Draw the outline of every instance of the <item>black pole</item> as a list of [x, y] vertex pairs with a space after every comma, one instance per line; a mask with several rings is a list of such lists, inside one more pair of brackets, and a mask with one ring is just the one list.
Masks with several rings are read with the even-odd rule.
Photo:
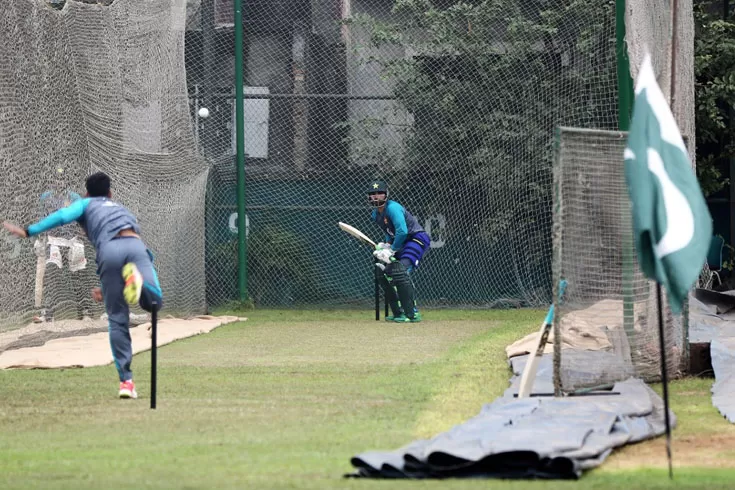
[[158, 304], [153, 301], [151, 316], [152, 316], [151, 333], [151, 385], [150, 406], [151, 410], [156, 408], [157, 373], [157, 314]]
[[375, 320], [378, 321], [380, 320], [380, 292], [379, 277], [380, 273], [376, 263], [374, 267], [374, 290], [375, 312]]
[[[671, 446], [671, 430], [669, 414], [668, 379], [667, 373], [666, 350], [664, 334], [663, 315], [661, 292], [661, 285], [657, 281], [656, 288], [658, 317], [660, 350], [661, 360], [661, 369], [663, 389], [665, 425], [666, 433], [666, 449], [668, 462], [669, 474], [670, 479], [673, 479], [672, 457]], [[670, 99], [669, 103], [672, 114], [675, 119], [674, 106], [676, 98], [676, 59], [678, 51], [678, 31], [677, 26], [678, 20], [677, 13], [677, 0], [672, 0], [671, 5], [671, 64], [670, 87]]]
[[659, 333], [660, 352], [661, 362], [661, 371], [663, 388], [664, 410], [666, 437], [666, 447], [670, 479], [673, 479], [672, 457], [671, 446], [671, 428], [669, 414], [668, 379], [667, 372], [666, 351], [664, 334], [661, 289], [660, 283], [656, 283], [657, 306]]

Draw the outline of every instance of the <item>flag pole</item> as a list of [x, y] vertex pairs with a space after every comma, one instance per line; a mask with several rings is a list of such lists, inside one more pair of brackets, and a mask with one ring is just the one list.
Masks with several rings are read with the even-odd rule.
[[[671, 430], [668, 387], [668, 378], [666, 354], [665, 331], [663, 321], [663, 309], [661, 288], [661, 284], [657, 280], [656, 285], [657, 313], [658, 317], [660, 351], [662, 384], [664, 407], [664, 416], [666, 436], [666, 449], [669, 474], [669, 478], [673, 480], [673, 471], [671, 441]], [[678, 48], [677, 43], [677, 0], [671, 0], [671, 62], [670, 85], [670, 92], [669, 96], [672, 115], [676, 121], [674, 113], [674, 107], [676, 91], [676, 60]]]
[[669, 476], [673, 480], [672, 454], [671, 447], [671, 428], [669, 412], [668, 378], [667, 373], [667, 366], [665, 340], [664, 336], [665, 332], [663, 326], [663, 309], [662, 300], [661, 285], [657, 280], [656, 285], [657, 308], [659, 331], [659, 337], [661, 365], [661, 372], [663, 389], [664, 411], [664, 416], [666, 435], [666, 449], [668, 462]]

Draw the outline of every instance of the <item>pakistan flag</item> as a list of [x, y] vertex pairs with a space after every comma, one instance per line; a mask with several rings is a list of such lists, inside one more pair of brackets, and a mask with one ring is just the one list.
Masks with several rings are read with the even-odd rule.
[[682, 138], [668, 104], [656, 81], [650, 58], [646, 55], [636, 83], [633, 117], [624, 154], [626, 180], [632, 204], [633, 223], [638, 261], [644, 274], [665, 287], [672, 312], [679, 314], [683, 302], [699, 275], [705, 262], [712, 235], [711, 218]]

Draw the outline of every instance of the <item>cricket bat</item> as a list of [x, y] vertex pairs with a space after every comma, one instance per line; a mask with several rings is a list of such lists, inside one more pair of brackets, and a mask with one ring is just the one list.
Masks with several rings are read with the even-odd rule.
[[[548, 338], [553, 324], [554, 316], [554, 304], [552, 303], [538, 333], [538, 338], [536, 351], [530, 353], [521, 378], [518, 394], [518, 398], [522, 398], [530, 396], [535, 379], [539, 361], [543, 355]], [[565, 280], [561, 280], [559, 286], [559, 298], [561, 299], [567, 284]]]
[[[338, 222], [339, 228], [356, 238], [365, 245], [369, 246], [374, 250], [376, 247], [376, 243], [356, 228], [348, 224], [342, 222]], [[374, 276], [374, 282], [375, 290], [374, 288], [375, 306], [375, 318], [378, 322], [380, 318], [380, 287], [378, 278], [379, 274], [378, 270], [376, 268]], [[385, 267], [376, 261], [374, 265], [383, 271]], [[386, 299], [385, 311], [387, 316], [388, 308], [388, 304]]]
[[374, 249], [376, 247], [376, 243], [373, 241], [366, 235], [359, 230], [352, 226], [342, 222], [338, 223], [339, 228], [356, 238], [364, 244], [370, 246]]

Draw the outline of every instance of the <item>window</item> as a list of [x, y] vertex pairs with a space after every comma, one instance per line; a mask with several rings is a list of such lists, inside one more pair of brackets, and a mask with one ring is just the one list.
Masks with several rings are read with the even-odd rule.
[[[244, 151], [246, 158], [256, 158], [267, 159], [268, 157], [270, 102], [268, 98], [256, 99], [258, 98], [245, 98], [243, 102], [244, 112]], [[244, 87], [244, 92], [247, 95], [260, 94], [269, 94], [269, 87]], [[233, 154], [236, 154], [236, 119], [235, 106], [233, 103], [233, 117], [232, 146]]]

